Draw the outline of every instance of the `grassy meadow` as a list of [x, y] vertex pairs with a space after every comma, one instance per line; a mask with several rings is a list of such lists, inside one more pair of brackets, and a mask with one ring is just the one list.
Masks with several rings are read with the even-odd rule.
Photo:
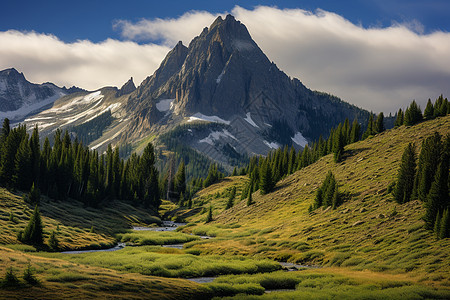
[[[276, 260], [328, 267], [342, 267], [359, 271], [366, 270], [391, 274], [404, 274], [425, 284], [450, 287], [450, 239], [437, 240], [431, 232], [424, 229], [424, 223], [421, 218], [425, 211], [422, 203], [416, 200], [405, 204], [397, 204], [387, 189], [396, 178], [401, 156], [408, 142], [415, 142], [419, 154], [422, 140], [436, 131], [444, 135], [450, 133], [450, 117], [444, 117], [409, 127], [403, 126], [382, 133], [346, 147], [343, 162], [334, 163], [332, 155], [325, 156], [315, 163], [280, 181], [274, 192], [264, 195], [256, 191], [253, 195], [254, 204], [247, 208], [246, 199], [240, 201], [240, 192], [246, 179], [239, 177], [232, 177], [199, 192], [194, 201], [194, 210], [197, 202], [203, 208], [200, 214], [186, 219], [191, 223], [181, 231], [218, 237], [210, 240], [189, 242], [186, 247], [199, 250], [204, 254], [231, 254], [270, 258]], [[315, 193], [330, 169], [335, 174], [340, 190], [348, 195], [343, 205], [334, 210], [330, 208], [320, 208], [309, 213], [308, 208], [314, 201]], [[235, 206], [225, 211], [227, 192], [233, 185], [237, 186], [238, 193], [235, 199]], [[203, 224], [210, 204], [213, 208], [214, 222]]]

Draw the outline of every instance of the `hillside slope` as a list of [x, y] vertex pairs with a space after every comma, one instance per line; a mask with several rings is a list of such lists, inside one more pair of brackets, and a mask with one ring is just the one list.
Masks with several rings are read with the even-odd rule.
[[[189, 217], [188, 221], [202, 221], [197, 224], [191, 224], [183, 230], [217, 236], [218, 238], [200, 242], [193, 242], [188, 246], [198, 248], [204, 253], [242, 254], [269, 257], [284, 261], [327, 266], [341, 266], [361, 270], [381, 271], [392, 273], [403, 273], [422, 281], [450, 285], [450, 243], [449, 239], [437, 240], [431, 232], [425, 230], [421, 218], [424, 214], [423, 204], [417, 200], [401, 205], [393, 201], [393, 196], [387, 192], [389, 184], [395, 180], [403, 150], [409, 142], [415, 142], [419, 153], [422, 140], [436, 131], [443, 135], [450, 134], [450, 117], [446, 116], [410, 127], [403, 126], [382, 133], [363, 141], [346, 146], [342, 163], [334, 163], [332, 155], [325, 156], [315, 163], [280, 181], [274, 192], [264, 195], [256, 191], [253, 195], [254, 204], [248, 207], [245, 199], [241, 201], [238, 193], [235, 206], [228, 210], [224, 210], [225, 197], [232, 181], [236, 185], [245, 178], [232, 179], [212, 186], [200, 192], [194, 202], [193, 210], [199, 204], [205, 207], [200, 215]], [[329, 169], [334, 173], [342, 191], [350, 194], [343, 204], [335, 210], [320, 208], [308, 214], [308, 208], [314, 201], [316, 190], [322, 183]], [[213, 206], [214, 222], [200, 226], [206, 218], [207, 208]]]

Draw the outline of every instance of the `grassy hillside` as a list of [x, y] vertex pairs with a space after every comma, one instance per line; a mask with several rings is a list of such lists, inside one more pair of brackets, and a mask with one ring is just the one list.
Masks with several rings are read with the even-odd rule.
[[[115, 238], [113, 234], [119, 232], [123, 232], [132, 225], [139, 225], [160, 222], [158, 218], [153, 216], [151, 211], [144, 211], [120, 202], [113, 202], [105, 208], [101, 209], [97, 209], [86, 207], [85, 209], [80, 202], [72, 201], [57, 202], [53, 201], [48, 201], [43, 197], [40, 207], [44, 229], [44, 236], [47, 240], [54, 229], [62, 249], [98, 248], [108, 246], [115, 244]], [[34, 208], [28, 204], [24, 202], [20, 194], [14, 194], [0, 187], [0, 244], [18, 244], [17, 235], [19, 231], [25, 228]]]
[[[216, 236], [216, 239], [192, 242], [187, 245], [205, 253], [250, 255], [267, 257], [279, 260], [332, 267], [345, 267], [356, 271], [363, 270], [405, 275], [423, 283], [450, 286], [450, 239], [437, 240], [432, 233], [425, 230], [421, 218], [424, 213], [423, 204], [417, 200], [401, 205], [394, 202], [391, 194], [387, 192], [389, 186], [396, 178], [402, 153], [408, 142], [416, 142], [418, 154], [422, 140], [436, 131], [444, 135], [450, 133], [450, 117], [444, 117], [409, 127], [402, 127], [387, 131], [363, 141], [347, 146], [342, 163], [334, 163], [332, 154], [278, 182], [275, 192], [265, 195], [255, 192], [253, 198], [255, 204], [247, 208], [245, 199], [241, 201], [238, 191], [235, 207], [224, 211], [227, 191], [232, 185], [243, 186], [245, 178], [235, 177], [214, 185], [200, 192], [194, 202], [204, 207], [200, 213], [186, 219], [199, 224], [189, 224], [183, 231]], [[349, 194], [343, 205], [334, 210], [320, 208], [308, 214], [308, 208], [313, 203], [316, 191], [323, 181], [329, 170], [333, 171], [342, 191]], [[213, 223], [203, 224], [209, 205], [214, 207], [214, 219]]]
[[[198, 284], [186, 280], [162, 278], [129, 273], [122, 273], [112, 270], [77, 264], [61, 260], [37, 257], [21, 252], [5, 248], [0, 246], [0, 274], [5, 274], [7, 269], [12, 268], [14, 273], [19, 279], [19, 283], [14, 286], [1, 288], [0, 299], [179, 299], [194, 298], [203, 299], [207, 294], [207, 290]], [[35, 285], [28, 284], [21, 278], [29, 262], [39, 283]]]

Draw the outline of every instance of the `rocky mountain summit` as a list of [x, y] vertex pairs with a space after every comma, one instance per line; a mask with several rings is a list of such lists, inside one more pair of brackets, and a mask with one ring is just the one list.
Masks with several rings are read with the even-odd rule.
[[52, 83], [34, 84], [29, 82], [25, 77], [23, 73], [19, 73], [16, 69], [11, 68], [0, 71], [0, 119], [8, 118], [12, 121], [21, 121], [28, 115], [35, 114], [47, 108], [51, 107], [54, 101], [61, 97], [81, 90], [81, 89], [74, 87], [68, 89], [64, 87], [62, 88], [58, 87]]
[[[263, 52], [252, 38], [246, 26], [229, 14], [226, 18], [218, 17], [209, 28], [205, 27], [199, 36], [195, 37], [187, 47], [180, 42], [169, 52], [157, 70], [136, 88], [131, 78], [122, 88], [103, 88], [92, 94], [86, 92], [66, 96], [57, 101], [53, 108], [27, 120], [31, 127], [37, 117], [43, 130], [43, 135], [50, 134], [56, 126], [70, 129], [76, 135], [80, 130], [77, 126], [89, 127], [93, 124], [102, 124], [88, 140], [91, 147], [103, 152], [108, 144], [138, 151], [149, 139], [159, 148], [172, 151], [181, 144], [213, 160], [229, 166], [243, 158], [256, 154], [267, 154], [270, 150], [286, 145], [293, 145], [300, 148], [323, 135], [328, 135], [330, 128], [347, 118], [351, 121], [356, 118], [365, 125], [369, 113], [334, 96], [310, 90], [297, 79], [292, 79], [278, 68]], [[54, 114], [62, 111], [66, 107], [71, 107], [63, 114]], [[51, 120], [53, 115], [58, 121]], [[44, 122], [52, 123], [51, 127]]]

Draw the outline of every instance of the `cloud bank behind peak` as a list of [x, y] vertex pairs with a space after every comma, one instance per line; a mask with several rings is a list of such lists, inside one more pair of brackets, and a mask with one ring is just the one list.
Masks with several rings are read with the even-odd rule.
[[[299, 78], [309, 88], [334, 94], [349, 102], [373, 111], [393, 112], [415, 99], [424, 107], [426, 99], [436, 97], [442, 93], [446, 96], [450, 94], [450, 34], [440, 31], [422, 35], [423, 27], [414, 20], [401, 24], [395, 23], [388, 27], [376, 27], [366, 28], [352, 23], [339, 15], [322, 10], [312, 12], [299, 9], [284, 9], [262, 6], [249, 10], [236, 6], [231, 12], [236, 18], [245, 24], [254, 39], [271, 60], [290, 76]], [[30, 80], [37, 82], [51, 81], [61, 85], [76, 85], [89, 89], [94, 89], [107, 85], [121, 86], [131, 75], [139, 82], [153, 73], [168, 51], [180, 40], [186, 45], [219, 15], [203, 11], [190, 11], [177, 18], [142, 20], [135, 23], [125, 20], [116, 21], [114, 27], [122, 36], [122, 41], [109, 39], [103, 42], [78, 41], [74, 43], [64, 43], [55, 36], [30, 32], [5, 31], [0, 33], [0, 68], [15, 67], [24, 72]]]

